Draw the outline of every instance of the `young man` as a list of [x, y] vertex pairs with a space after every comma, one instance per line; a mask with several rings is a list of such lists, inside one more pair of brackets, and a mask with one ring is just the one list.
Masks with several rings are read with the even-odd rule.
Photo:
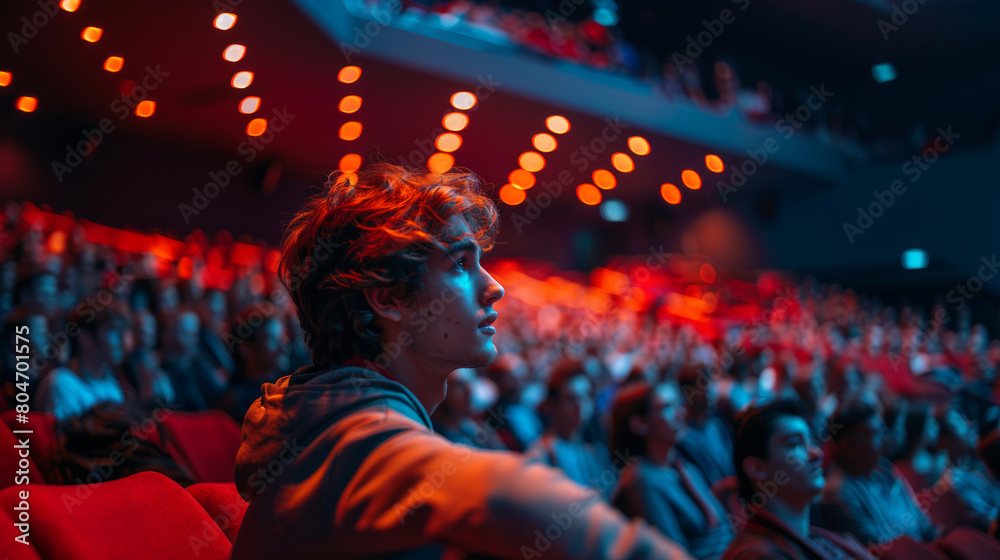
[[247, 411], [236, 467], [236, 485], [250, 503], [233, 548], [232, 558], [437, 558], [444, 548], [504, 558], [688, 558], [684, 552], [639, 521], [631, 523], [556, 471], [506, 452], [481, 451], [451, 443], [433, 433], [429, 416], [445, 396], [447, 375], [458, 368], [487, 366], [496, 356], [494, 307], [504, 290], [480, 265], [481, 254], [492, 247], [497, 229], [497, 211], [472, 174], [433, 174], [380, 163], [333, 182], [309, 201], [290, 224], [282, 247], [281, 276], [297, 308], [314, 364], [262, 388], [263, 394]]
[[750, 408], [737, 418], [734, 457], [741, 500], [739, 515], [747, 521], [727, 550], [722, 560], [750, 560], [773, 559], [799, 560], [872, 559], [871, 555], [857, 543], [810, 525], [810, 505], [823, 489], [825, 482], [822, 466], [823, 454], [814, 441], [802, 405], [795, 401], [780, 400]]

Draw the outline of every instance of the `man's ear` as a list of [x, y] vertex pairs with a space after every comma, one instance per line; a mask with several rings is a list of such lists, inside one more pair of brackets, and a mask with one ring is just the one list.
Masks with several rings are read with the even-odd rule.
[[363, 293], [370, 307], [379, 317], [396, 322], [402, 321], [403, 317], [403, 310], [404, 306], [398, 294], [398, 290], [391, 288], [374, 288], [372, 289], [364, 289]]
[[759, 458], [751, 456], [747, 456], [742, 463], [742, 467], [748, 478], [755, 482], [764, 482], [768, 477], [768, 475], [764, 461]]

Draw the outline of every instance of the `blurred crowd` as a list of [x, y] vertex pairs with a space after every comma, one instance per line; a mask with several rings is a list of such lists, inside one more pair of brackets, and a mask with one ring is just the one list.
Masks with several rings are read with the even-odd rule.
[[[962, 525], [989, 532], [1000, 511], [1000, 393], [995, 385], [1000, 343], [966, 313], [886, 306], [850, 291], [766, 273], [752, 281], [733, 279], [693, 256], [674, 255], [652, 268], [649, 259], [621, 262], [583, 276], [555, 272], [533, 262], [495, 261], [489, 268], [508, 294], [496, 305], [498, 358], [487, 368], [458, 370], [451, 375], [445, 400], [432, 416], [437, 432], [452, 441], [485, 449], [510, 450], [555, 467], [632, 516], [641, 516], [699, 558], [720, 557], [753, 507], [736, 493], [737, 471], [733, 459], [735, 417], [746, 405], [788, 398], [800, 402], [822, 454], [826, 485], [813, 512], [815, 525], [851, 535], [866, 545], [883, 544], [902, 536], [929, 542]], [[294, 310], [276, 278], [277, 253], [273, 249], [222, 233], [211, 239], [197, 231], [178, 241], [157, 233], [115, 230], [27, 204], [10, 204], [0, 219], [0, 314], [3, 326], [3, 408], [14, 408], [17, 362], [27, 355], [31, 409], [51, 412], [59, 419], [78, 417], [100, 403], [168, 403], [180, 410], [222, 409], [240, 421], [262, 386], [311, 362]], [[28, 352], [16, 336], [26, 324]]]

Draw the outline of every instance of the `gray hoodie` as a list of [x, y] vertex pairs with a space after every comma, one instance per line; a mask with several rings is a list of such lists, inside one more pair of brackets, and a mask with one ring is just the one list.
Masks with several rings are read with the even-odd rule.
[[242, 427], [243, 441], [236, 462], [236, 487], [250, 503], [232, 550], [232, 560], [256, 558], [438, 558], [444, 548], [502, 558], [689, 558], [683, 550], [641, 521], [630, 522], [594, 495], [549, 467], [527, 464], [521, 456], [509, 452], [477, 450], [452, 443], [433, 433], [427, 412], [408, 388], [374, 371], [352, 366], [321, 372], [311, 366], [262, 387], [263, 394], [248, 410]]

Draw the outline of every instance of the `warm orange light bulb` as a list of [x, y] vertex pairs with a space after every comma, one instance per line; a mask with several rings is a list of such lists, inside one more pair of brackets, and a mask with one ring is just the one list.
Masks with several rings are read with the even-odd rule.
[[693, 190], [697, 190], [701, 188], [702, 182], [700, 175], [696, 172], [688, 169], [689, 170], [683, 170], [681, 176], [683, 184]]
[[220, 30], [227, 30], [233, 27], [237, 18], [236, 14], [228, 13], [219, 13], [213, 21], [213, 26]]
[[554, 115], [546, 118], [546, 126], [552, 133], [561, 134], [568, 132], [570, 129], [570, 123], [565, 117], [558, 115]]
[[349, 114], [358, 111], [362, 104], [362, 97], [355, 95], [348, 95], [341, 99], [338, 107], [341, 112]]
[[246, 130], [247, 135], [252, 136], [260, 136], [266, 131], [267, 127], [267, 120], [263, 118], [255, 118], [248, 123]]
[[438, 136], [435, 143], [437, 150], [444, 152], [454, 152], [462, 145], [462, 137], [458, 134], [448, 132], [450, 133], [444, 133]]
[[73, 13], [79, 8], [80, 4], [80, 0], [62, 0], [60, 3], [60, 8], [67, 12]]
[[432, 172], [442, 174], [448, 172], [454, 165], [454, 157], [448, 153], [437, 152], [429, 157], [427, 163], [428, 169]]
[[11, 83], [12, 79], [12, 73], [4, 71], [0, 71], [0, 87], [6, 87]]
[[450, 101], [453, 107], [460, 110], [467, 110], [472, 108], [476, 104], [477, 100], [476, 96], [472, 93], [464, 91], [462, 92], [458, 92], [452, 95]]
[[34, 112], [37, 107], [37, 98], [27, 96], [23, 96], [18, 98], [16, 102], [16, 108], [21, 111], [28, 113]]
[[547, 133], [540, 133], [533, 136], [532, 140], [532, 144], [538, 151], [547, 153], [553, 151], [557, 148], [558, 144], [555, 138], [551, 135]]
[[614, 174], [607, 170], [603, 169], [597, 169], [592, 174], [594, 184], [602, 189], [609, 190], [615, 188], [617, 184]]
[[585, 204], [592, 206], [600, 204], [602, 200], [602, 195], [599, 189], [594, 185], [587, 183], [583, 183], [578, 186], [576, 191], [578, 199]]
[[114, 56], [110, 56], [105, 60], [103, 68], [107, 71], [112, 72], [116, 72], [120, 71], [123, 67], [124, 61], [122, 57]]
[[254, 75], [253, 72], [246, 71], [242, 71], [236, 73], [233, 77], [231, 83], [234, 88], [243, 89], [249, 87], [253, 80]]
[[100, 28], [94, 27], [87, 27], [81, 32], [81, 36], [85, 41], [93, 43], [99, 41], [104, 31]]
[[517, 188], [524, 189], [531, 189], [535, 184], [536, 180], [533, 174], [523, 169], [518, 169], [511, 172], [508, 177], [508, 181]]
[[637, 155], [643, 156], [650, 154], [650, 146], [647, 140], [640, 136], [633, 136], [628, 139], [628, 145], [630, 150]]
[[456, 132], [463, 130], [469, 124], [469, 117], [463, 113], [457, 112], [451, 112], [444, 117], [442, 121], [443, 126], [448, 130]]
[[340, 171], [344, 173], [352, 173], [356, 171], [361, 167], [362, 159], [360, 155], [356, 154], [347, 154], [340, 159], [339, 166]]
[[135, 109], [135, 114], [140, 117], [148, 117], [152, 115], [155, 111], [156, 107], [156, 102], [149, 100], [144, 100], [137, 105]]
[[261, 98], [256, 96], [247, 96], [240, 102], [239, 109], [240, 112], [246, 114], [251, 114], [255, 112], [259, 109], [261, 102]]
[[612, 157], [612, 163], [615, 168], [616, 169], [621, 172], [626, 173], [633, 171], [635, 167], [634, 163], [631, 157], [623, 153], [615, 153]]
[[223, 57], [226, 60], [230, 62], [237, 62], [245, 56], [246, 50], [246, 46], [239, 44], [231, 44], [224, 50]]
[[543, 169], [545, 165], [545, 158], [536, 152], [530, 151], [520, 154], [518, 161], [520, 167], [530, 172], [537, 172]]
[[667, 203], [675, 205], [681, 201], [681, 192], [674, 184], [666, 183], [661, 186], [661, 196]]
[[705, 158], [706, 167], [711, 171], [715, 173], [722, 173], [725, 168], [724, 164], [722, 160], [719, 156], [712, 154], [708, 154]]
[[360, 122], [354, 121], [345, 122], [340, 128], [339, 133], [339, 138], [348, 141], [352, 141], [360, 137], [363, 128]]
[[338, 75], [338, 79], [340, 82], [348, 84], [356, 82], [361, 77], [361, 68], [357, 66], [346, 66], [339, 71]]
[[509, 183], [502, 186], [499, 192], [500, 200], [511, 206], [515, 206], [524, 202], [526, 198], [526, 192], [512, 184]]

